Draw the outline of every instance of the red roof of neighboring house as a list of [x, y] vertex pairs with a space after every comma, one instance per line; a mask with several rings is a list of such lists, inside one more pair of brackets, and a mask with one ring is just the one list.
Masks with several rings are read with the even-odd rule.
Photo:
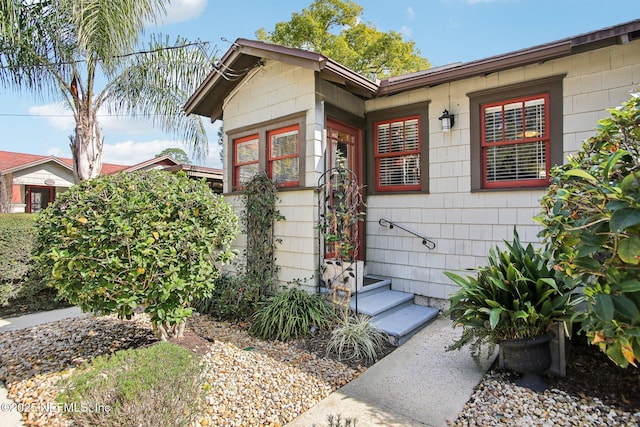
[[[4, 151], [0, 151], [0, 174], [44, 163], [49, 161], [53, 161], [71, 169], [73, 165], [72, 159], [66, 158], [61, 158], [54, 156], [48, 156], [20, 153]], [[102, 170], [102, 174], [113, 174], [128, 168], [130, 166], [103, 163]]]

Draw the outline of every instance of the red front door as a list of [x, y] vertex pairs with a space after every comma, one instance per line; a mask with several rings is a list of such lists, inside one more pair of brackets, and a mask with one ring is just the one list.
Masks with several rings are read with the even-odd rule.
[[[327, 119], [327, 131], [328, 159], [327, 169], [334, 168], [340, 166], [344, 167], [351, 171], [356, 178], [362, 194], [363, 173], [362, 162], [363, 164], [362, 151], [362, 133], [360, 129], [345, 124], [333, 119]], [[358, 249], [356, 252], [358, 260], [364, 260], [364, 222], [360, 221], [358, 228]], [[364, 211], [364, 206], [361, 206], [359, 210]]]
[[49, 203], [53, 202], [55, 195], [55, 188], [51, 186], [26, 186], [27, 213], [34, 213], [38, 212], [47, 207]]

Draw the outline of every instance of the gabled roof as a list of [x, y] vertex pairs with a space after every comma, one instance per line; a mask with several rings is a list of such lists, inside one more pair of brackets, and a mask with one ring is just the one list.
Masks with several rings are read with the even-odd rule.
[[222, 114], [222, 100], [236, 87], [246, 74], [263, 63], [263, 59], [271, 59], [313, 70], [319, 73], [321, 78], [339, 84], [351, 92], [364, 98], [370, 98], [374, 96], [378, 88], [378, 84], [351, 70], [339, 63], [323, 55], [305, 50], [245, 39], [237, 39], [217, 64], [215, 68], [189, 99], [184, 107], [186, 112], [210, 117], [214, 120], [220, 118]]
[[624, 44], [640, 38], [640, 18], [626, 23], [525, 49], [470, 62], [453, 64], [390, 78], [377, 82], [372, 81], [323, 55], [304, 50], [244, 39], [237, 39], [217, 64], [215, 68], [189, 99], [184, 107], [187, 114], [196, 114], [210, 117], [213, 121], [222, 118], [222, 106], [225, 99], [251, 70], [261, 65], [264, 59], [272, 59], [314, 70], [321, 78], [339, 85], [353, 94], [365, 99], [390, 95], [422, 87], [426, 87], [558, 58], [617, 44]]
[[[68, 158], [61, 158], [54, 156], [47, 156], [12, 152], [4, 151], [0, 151], [0, 175], [11, 173], [31, 167], [51, 162], [55, 163], [71, 171], [73, 166], [73, 160]], [[103, 163], [102, 170], [102, 174], [114, 174], [127, 168], [129, 166]]]
[[0, 151], [0, 174], [10, 173], [49, 162], [53, 162], [58, 164], [64, 168], [71, 170], [72, 166], [72, 162], [71, 159], [63, 159], [52, 156], [45, 156], [21, 153], [16, 153], [4, 151]]
[[175, 160], [171, 156], [165, 155], [164, 156], [156, 157], [139, 163], [129, 167], [125, 167], [124, 171], [129, 172], [147, 168], [156, 165], [166, 167], [170, 167], [175, 166], [181, 164]]

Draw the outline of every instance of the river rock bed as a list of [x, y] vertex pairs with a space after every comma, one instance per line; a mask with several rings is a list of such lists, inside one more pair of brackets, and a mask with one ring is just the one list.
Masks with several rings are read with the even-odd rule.
[[[328, 358], [304, 350], [300, 343], [267, 342], [251, 337], [243, 326], [217, 321], [196, 314], [189, 321], [185, 340], [181, 343], [202, 356], [209, 366], [207, 381], [209, 385], [204, 407], [194, 426], [282, 426], [364, 371], [366, 367], [351, 367]], [[58, 392], [58, 382], [69, 375], [83, 363], [99, 355], [112, 353], [118, 350], [151, 345], [156, 341], [145, 315], [137, 315], [132, 321], [123, 321], [113, 317], [81, 317], [0, 334], [0, 380], [5, 382], [11, 399], [20, 404], [35, 407], [55, 403]], [[448, 424], [455, 426], [640, 426], [640, 412], [605, 404], [600, 399], [552, 387], [543, 393], [531, 391], [513, 384], [514, 374], [492, 369], [478, 386], [457, 418]], [[59, 411], [23, 411], [23, 420], [27, 426], [68, 426], [71, 422]], [[318, 426], [324, 425], [324, 420], [318, 420]]]
[[[224, 322], [217, 322], [203, 316], [196, 315], [190, 320], [188, 328], [192, 338], [196, 335], [203, 338], [193, 350], [203, 355], [210, 368], [207, 380], [209, 386], [203, 412], [196, 422], [196, 426], [282, 426], [327, 396], [333, 391], [358, 376], [360, 371], [330, 359], [320, 358], [302, 350], [294, 343], [268, 342], [252, 338], [240, 327]], [[5, 382], [9, 396], [14, 402], [36, 409], [23, 414], [23, 420], [27, 426], [68, 426], [71, 422], [59, 411], [42, 409], [55, 404], [58, 392], [56, 384], [84, 362], [96, 356], [124, 349], [152, 344], [155, 340], [149, 323], [144, 315], [139, 315], [129, 322], [112, 317], [85, 317], [55, 322], [30, 328], [0, 334], [0, 380]]]
[[454, 427], [487, 426], [543, 426], [554, 427], [558, 426], [595, 427], [623, 426], [636, 427], [640, 424], [640, 412], [628, 412], [606, 404], [596, 398], [575, 396], [552, 387], [543, 392], [536, 392], [515, 384], [516, 374], [504, 371], [491, 370], [484, 377], [456, 419], [448, 425]]

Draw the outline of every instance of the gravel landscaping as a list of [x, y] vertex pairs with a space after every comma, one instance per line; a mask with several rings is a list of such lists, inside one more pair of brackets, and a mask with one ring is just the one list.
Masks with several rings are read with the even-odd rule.
[[[183, 343], [202, 355], [211, 368], [207, 381], [209, 385], [203, 412], [196, 425], [207, 426], [276, 426], [283, 425], [359, 375], [361, 371], [331, 359], [319, 358], [300, 348], [298, 343], [266, 342], [251, 337], [241, 327], [195, 315], [189, 322], [189, 330]], [[121, 321], [113, 317], [82, 317], [0, 334], [0, 380], [5, 382], [10, 398], [16, 402], [36, 408], [31, 412], [23, 413], [23, 419], [27, 426], [66, 426], [70, 424], [60, 411], [39, 410], [48, 404], [55, 406], [58, 381], [68, 376], [84, 362], [96, 356], [124, 349], [152, 344], [155, 340], [149, 322], [140, 315], [130, 321]]]
[[[248, 335], [244, 326], [214, 321], [207, 317], [196, 315], [190, 319], [185, 337], [180, 343], [202, 356], [209, 366], [206, 402], [195, 426], [282, 426], [367, 369], [355, 363], [350, 366], [325, 357], [321, 338], [289, 343], [261, 341]], [[530, 426], [636, 426], [640, 424], [637, 390], [639, 376], [637, 367], [620, 372], [593, 357], [579, 357], [584, 351], [579, 348], [571, 365], [572, 375], [599, 378], [602, 394], [584, 382], [549, 379], [552, 389], [544, 393], [536, 393], [512, 384], [513, 374], [492, 370], [481, 382], [452, 426]], [[10, 397], [16, 402], [36, 408], [56, 402], [58, 380], [67, 377], [83, 363], [98, 355], [111, 353], [118, 350], [145, 346], [155, 343], [150, 324], [143, 315], [138, 315], [131, 321], [121, 321], [113, 317], [83, 317], [0, 334], [0, 380], [5, 381]], [[66, 426], [70, 424], [60, 411], [33, 410], [22, 414], [27, 426]], [[324, 425], [325, 420], [318, 420], [318, 425]]]

